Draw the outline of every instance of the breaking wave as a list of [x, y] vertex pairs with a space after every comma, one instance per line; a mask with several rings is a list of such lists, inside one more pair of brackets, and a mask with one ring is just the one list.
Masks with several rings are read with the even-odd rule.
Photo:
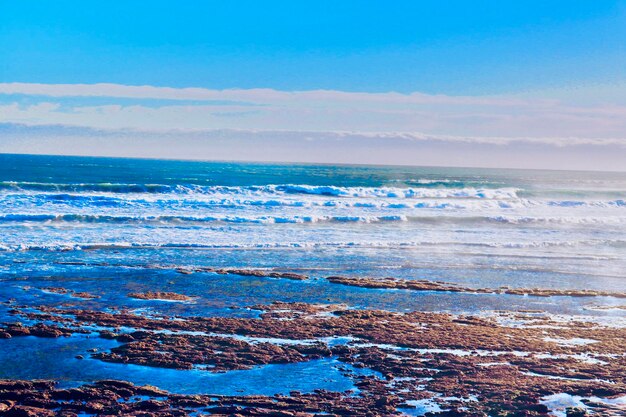
[[498, 223], [515, 225], [526, 224], [532, 225], [561, 224], [594, 225], [619, 224], [626, 224], [626, 217], [576, 217], [572, 216], [562, 217], [497, 216], [450, 216], [438, 215], [428, 216], [388, 215], [322, 215], [266, 216], [187, 216], [169, 215], [147, 216], [106, 215], [86, 214], [6, 214], [0, 216], [0, 223], [23, 223], [27, 224], [38, 223], [89, 223], [132, 224], [176, 224], [197, 223], [228, 223], [287, 224], [332, 222], [343, 223], [412, 222], [430, 224], [453, 223], [467, 224]]
[[177, 194], [224, 195], [311, 195], [341, 197], [379, 198], [466, 198], [489, 199], [517, 199], [517, 188], [476, 188], [472, 187], [454, 188], [440, 188], [418, 187], [411, 188], [389, 187], [345, 187], [289, 184], [254, 186], [210, 186], [188, 185], [138, 184], [91, 183], [67, 184], [30, 182], [6, 182], [0, 182], [0, 190], [19, 191], [27, 191], [76, 193], [93, 192], [121, 194]]
[[589, 239], [585, 240], [565, 242], [561, 241], [503, 242], [464, 242], [430, 241], [382, 242], [372, 241], [317, 242], [245, 243], [220, 243], [212, 244], [185, 242], [174, 242], [162, 243], [140, 242], [96, 243], [58, 243], [46, 245], [0, 245], [0, 251], [7, 252], [46, 251], [56, 252], [63, 251], [76, 251], [106, 249], [116, 250], [123, 249], [140, 249], [161, 248], [184, 249], [273, 249], [318, 248], [393, 248], [397, 249], [423, 247], [475, 247], [509, 249], [550, 248], [562, 247], [569, 248], [591, 246], [606, 246], [618, 248], [626, 248], [626, 239]]

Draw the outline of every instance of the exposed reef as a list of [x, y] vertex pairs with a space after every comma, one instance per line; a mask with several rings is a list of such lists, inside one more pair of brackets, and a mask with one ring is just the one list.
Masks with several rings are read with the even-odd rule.
[[563, 289], [531, 288], [512, 288], [508, 287], [492, 288], [473, 288], [460, 286], [452, 283], [439, 281], [421, 280], [411, 280], [392, 278], [388, 277], [384, 278], [372, 278], [337, 276], [331, 276], [326, 278], [331, 283], [358, 287], [380, 289], [397, 289], [419, 291], [437, 291], [490, 294], [501, 294], [544, 297], [562, 296], [577, 297], [584, 297], [607, 296], [621, 298], [626, 298], [626, 293], [620, 292], [593, 290]]
[[[502, 294], [526, 296], [547, 297], [563, 296], [574, 297], [592, 297], [603, 296], [621, 298], [626, 298], [626, 292], [578, 289], [534, 288], [513, 288], [505, 286], [497, 288], [477, 288], [467, 287], [449, 282], [420, 279], [411, 280], [391, 277], [380, 277], [330, 276], [319, 278], [332, 283], [349, 286], [376, 289], [396, 289], [418, 291], [432, 291], [489, 294]], [[308, 275], [298, 273], [281, 271], [270, 269], [248, 268], [189, 267], [181, 267], [162, 265], [132, 265], [127, 267], [162, 270], [169, 269], [185, 275], [196, 273], [214, 273], [222, 275], [235, 275], [251, 277], [285, 279], [303, 281], [311, 279]], [[59, 264], [77, 266], [115, 266], [115, 264], [103, 263], [69, 262], [56, 262]]]
[[151, 291], [138, 293], [138, 292], [128, 294], [129, 297], [132, 298], [144, 300], [156, 300], [175, 301], [186, 302], [193, 301], [194, 297], [187, 296], [185, 295], [172, 292], [165, 292], [157, 291], [159, 292]]
[[[610, 399], [626, 394], [626, 328], [608, 329], [591, 322], [565, 322], [532, 312], [509, 314], [508, 318], [523, 324], [503, 325], [500, 317], [453, 316], [449, 314], [420, 312], [398, 313], [376, 310], [354, 310], [342, 305], [324, 305], [276, 302], [270, 305], [252, 306], [261, 311], [260, 318], [207, 317], [150, 317], [130, 311], [109, 312], [50, 307], [24, 308], [16, 305], [11, 313], [36, 324], [28, 325], [6, 324], [1, 331], [13, 337], [32, 335], [44, 337], [65, 337], [88, 328], [102, 338], [116, 339], [122, 344], [107, 351], [85, 352], [91, 359], [156, 367], [219, 372], [251, 368], [259, 365], [301, 362], [326, 357], [334, 357], [341, 362], [377, 372], [380, 376], [352, 375], [359, 394], [316, 392], [306, 395], [297, 394], [287, 397], [224, 397], [217, 401], [201, 396], [170, 396], [156, 400], [102, 404], [108, 414], [131, 413], [140, 410], [166, 416], [190, 413], [181, 403], [207, 408], [199, 411], [214, 415], [306, 416], [315, 414], [380, 416], [399, 415], [422, 401], [428, 401], [445, 411], [442, 416], [546, 416], [549, 410], [541, 400], [551, 395], [566, 393], [588, 399], [588, 407], [597, 413], [616, 413], [620, 406]], [[78, 405], [55, 402], [55, 389], [47, 385], [42, 387], [49, 402], [16, 402], [15, 387], [7, 389], [0, 399], [12, 401], [13, 406], [37, 404], [46, 408], [76, 412]], [[95, 402], [102, 403], [98, 396], [102, 385], [84, 388], [93, 393]], [[133, 388], [125, 387], [127, 398], [136, 395]], [[163, 402], [159, 407], [148, 401]]]
[[[162, 265], [152, 265], [139, 264], [135, 265], [123, 265], [126, 267], [146, 269], [172, 269], [181, 274], [204, 273], [228, 274], [235, 275], [261, 277], [280, 278], [296, 280], [305, 280], [309, 278], [307, 275], [291, 272], [278, 271], [271, 269], [249, 268], [231, 268], [209, 267], [186, 267]], [[79, 266], [104, 267], [116, 266], [116, 264], [103, 262], [99, 263], [92, 263], [77, 261], [58, 261], [54, 263], [58, 265]]]
[[16, 381], [0, 380], [0, 416], [51, 417], [55, 416], [74, 417], [79, 415], [157, 417], [210, 416], [309, 417], [317, 415], [358, 416], [374, 416], [381, 415], [377, 410], [386, 410], [384, 415], [392, 415], [396, 414], [392, 403], [386, 404], [371, 397], [357, 397], [321, 390], [311, 394], [292, 393], [288, 396], [248, 396], [232, 397], [212, 395], [176, 395], [168, 393], [151, 386], [136, 386], [128, 382], [112, 380], [99, 381], [93, 384], [70, 389], [56, 389], [53, 381]]
[[[75, 298], [85, 299], [87, 300], [100, 298], [99, 296], [86, 292], [79, 292], [61, 287], [45, 287], [41, 289], [42, 291], [61, 295], [68, 295]], [[28, 286], [26, 289], [30, 289]]]

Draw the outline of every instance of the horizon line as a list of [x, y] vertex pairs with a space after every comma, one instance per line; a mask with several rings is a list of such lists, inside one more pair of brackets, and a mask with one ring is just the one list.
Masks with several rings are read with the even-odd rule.
[[105, 159], [138, 160], [157, 161], [180, 162], [211, 163], [266, 164], [293, 165], [316, 166], [334, 166], [384, 168], [404, 167], [413, 168], [469, 169], [488, 170], [534, 171], [553, 172], [588, 172], [614, 174], [626, 174], [626, 170], [621, 170], [573, 169], [543, 168], [531, 168], [472, 166], [440, 165], [427, 165], [421, 164], [417, 165], [407, 164], [379, 164], [357, 163], [321, 162], [288, 161], [268, 160], [219, 159], [168, 158], [164, 157], [119, 156], [103, 155], [65, 154], [32, 153], [0, 152], [0, 156], [25, 156], [48, 157], [82, 158]]

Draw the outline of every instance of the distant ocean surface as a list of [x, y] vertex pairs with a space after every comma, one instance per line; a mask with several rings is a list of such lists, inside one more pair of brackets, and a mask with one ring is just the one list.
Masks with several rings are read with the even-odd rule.
[[202, 162], [19, 155], [0, 155], [0, 258], [4, 275], [33, 273], [67, 274], [70, 262], [109, 263], [120, 268], [152, 265], [275, 268], [327, 276], [336, 274], [435, 279], [477, 286], [489, 286], [624, 289], [626, 274], [626, 173], [392, 167]]

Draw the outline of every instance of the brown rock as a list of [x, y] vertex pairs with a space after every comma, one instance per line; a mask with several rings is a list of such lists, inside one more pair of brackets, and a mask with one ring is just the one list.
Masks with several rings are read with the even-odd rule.
[[141, 293], [129, 293], [128, 296], [132, 298], [147, 300], [157, 300], [180, 301], [191, 301], [195, 298], [188, 296], [172, 292], [158, 292], [148, 291]]

